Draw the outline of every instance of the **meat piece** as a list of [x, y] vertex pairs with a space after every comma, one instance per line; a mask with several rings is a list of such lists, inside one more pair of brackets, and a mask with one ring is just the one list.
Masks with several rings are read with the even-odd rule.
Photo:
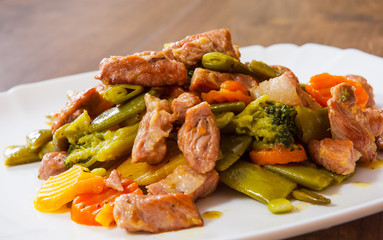
[[122, 184], [122, 180], [121, 173], [119, 171], [115, 170], [113, 170], [110, 174], [108, 178], [105, 181], [105, 185], [108, 187], [113, 189], [117, 191], [123, 191], [124, 189]]
[[39, 167], [38, 174], [39, 178], [43, 180], [47, 180], [50, 176], [54, 176], [66, 171], [66, 168], [64, 162], [67, 152], [63, 151], [62, 152], [58, 152], [46, 153], [43, 157]]
[[233, 80], [243, 83], [246, 88], [250, 89], [258, 85], [256, 79], [248, 75], [236, 73], [222, 73], [201, 68], [196, 68], [192, 77], [191, 82], [189, 88], [191, 91], [200, 93], [201, 92], [208, 92], [211, 90], [219, 90], [222, 83], [226, 81]]
[[106, 87], [102, 84], [95, 87], [73, 95], [63, 108], [53, 115], [53, 118], [51, 126], [52, 131], [54, 132], [64, 124], [69, 123], [73, 121], [85, 110], [87, 110], [90, 117], [95, 117], [99, 115], [99, 114], [113, 106], [113, 103], [106, 100], [102, 97], [102, 93]]
[[180, 193], [184, 193], [189, 195], [194, 202], [197, 198], [206, 196], [211, 193], [215, 190], [219, 181], [219, 175], [214, 169], [204, 174], [199, 173], [187, 166], [183, 165], [178, 167], [164, 179], [156, 183], [151, 184], [146, 187], [149, 194], [158, 195], [163, 194]]
[[291, 71], [290, 69], [284, 66], [278, 65], [270, 65], [271, 69], [272, 67], [273, 69], [278, 71], [282, 74], [286, 72]]
[[311, 140], [308, 146], [310, 154], [313, 161], [322, 166], [328, 170], [334, 172], [338, 174], [346, 175], [352, 173], [355, 169], [355, 162], [361, 157], [361, 153], [354, 149], [352, 141], [348, 140], [344, 140], [326, 138], [320, 141], [316, 140]]
[[368, 118], [372, 133], [374, 137], [376, 137], [380, 136], [383, 132], [383, 110], [381, 109], [367, 108], [363, 110], [363, 112], [367, 118]]
[[193, 67], [197, 66], [200, 62], [204, 54], [211, 52], [221, 52], [238, 59], [240, 55], [237, 49], [233, 45], [230, 31], [227, 29], [219, 29], [187, 37], [180, 41], [172, 43], [166, 45], [164, 49], [162, 50], [165, 55], [171, 59], [175, 59], [183, 63], [189, 67]]
[[162, 100], [149, 94], [145, 94], [145, 102], [147, 110], [140, 123], [137, 135], [134, 142], [132, 153], [132, 163], [143, 162], [151, 164], [156, 164], [162, 161], [166, 153], [167, 148], [166, 147], [165, 141], [173, 127], [174, 118], [167, 100]]
[[268, 95], [270, 100], [282, 103], [286, 105], [295, 106], [303, 106], [315, 109], [320, 108], [320, 105], [313, 100], [307, 93], [302, 90], [297, 78], [292, 71], [287, 71], [278, 77], [270, 79], [271, 80], [261, 82], [258, 86], [254, 88], [250, 91], [253, 98], [254, 99], [258, 98], [266, 94]]
[[122, 195], [115, 200], [115, 205], [113, 213], [116, 222], [119, 227], [124, 228], [130, 232], [144, 231], [153, 233], [183, 229], [203, 225], [203, 221], [199, 213], [197, 208], [190, 197], [181, 193], [175, 193], [177, 194], [163, 195], [147, 195], [125, 194]]
[[383, 150], [383, 136], [381, 135], [376, 138], [376, 143], [375, 141], [378, 150]]
[[184, 64], [166, 57], [160, 52], [145, 52], [123, 57], [121, 56], [113, 56], [109, 58], [104, 58], [100, 64], [100, 70], [94, 78], [101, 80], [105, 84], [137, 84], [137, 85], [153, 87], [157, 86], [177, 85], [181, 86], [188, 82], [187, 70]]
[[180, 95], [172, 101], [171, 108], [176, 119], [180, 119], [183, 120], [185, 119], [186, 111], [190, 108], [200, 103], [201, 103], [201, 101], [195, 94], [187, 92], [185, 92]]
[[215, 116], [211, 111], [210, 106], [207, 102], [203, 102], [189, 109], [186, 113], [185, 122], [178, 133], [178, 145], [180, 149], [184, 154], [186, 159], [188, 162], [190, 167], [200, 173], [206, 173], [210, 171], [215, 167], [215, 163], [218, 157], [220, 137], [220, 133], [215, 121]]
[[360, 76], [356, 75], [346, 75], [345, 77], [348, 79], [359, 82], [365, 90], [367, 93], [369, 97], [367, 102], [365, 106], [366, 107], [370, 107], [375, 105], [373, 89], [371, 85], [366, 82], [368, 81], [364, 78]]
[[331, 89], [332, 98], [328, 99], [328, 108], [332, 137], [335, 139], [351, 140], [355, 149], [359, 151], [362, 155], [361, 161], [367, 162], [371, 162], [376, 159], [377, 149], [373, 132], [372, 131], [368, 117], [363, 112], [356, 104], [356, 98], [354, 88], [348, 84], [342, 82]]

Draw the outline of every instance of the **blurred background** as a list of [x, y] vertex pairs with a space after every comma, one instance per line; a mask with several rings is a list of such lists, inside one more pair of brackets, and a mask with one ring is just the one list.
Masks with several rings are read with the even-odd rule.
[[[19, 84], [35, 82], [57, 77], [96, 70], [101, 59], [113, 55], [126, 55], [146, 50], [161, 50], [164, 43], [180, 40], [186, 36], [218, 28], [229, 28], [235, 44], [240, 46], [259, 45], [267, 46], [277, 43], [293, 43], [299, 45], [311, 42], [343, 48], [356, 48], [383, 58], [383, 0], [345, 0], [341, 1], [327, 0], [196, 0], [107, 0], [0, 0], [0, 91], [5, 91]], [[383, 239], [383, 214], [379, 213], [374, 215], [327, 229], [292, 238], [296, 240], [311, 239]]]

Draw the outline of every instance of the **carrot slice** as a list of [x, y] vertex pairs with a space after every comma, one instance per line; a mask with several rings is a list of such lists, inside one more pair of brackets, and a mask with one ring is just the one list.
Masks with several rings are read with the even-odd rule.
[[241, 82], [237, 81], [226, 81], [220, 85], [220, 91], [212, 90], [207, 93], [201, 93], [201, 96], [203, 100], [209, 103], [218, 103], [229, 102], [242, 101], [248, 104], [252, 101], [252, 98], [249, 96], [246, 88]]
[[323, 106], [327, 106], [327, 102], [331, 97], [331, 88], [341, 83], [347, 83], [355, 88], [355, 94], [357, 98], [357, 106], [364, 107], [367, 102], [369, 97], [367, 93], [360, 83], [346, 78], [342, 76], [331, 75], [327, 73], [323, 73], [314, 76], [310, 79], [309, 83], [305, 86], [306, 91], [319, 103]]
[[299, 162], [303, 161], [307, 159], [307, 156], [303, 146], [298, 144], [299, 148], [297, 149], [292, 149], [288, 148], [278, 147], [271, 149], [254, 150], [250, 151], [250, 157], [252, 162], [258, 165], [267, 165], [282, 164], [286, 164], [292, 162]]

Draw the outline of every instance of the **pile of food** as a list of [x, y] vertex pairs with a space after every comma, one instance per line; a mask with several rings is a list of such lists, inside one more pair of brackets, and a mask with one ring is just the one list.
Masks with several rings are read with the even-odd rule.
[[376, 161], [377, 151], [383, 148], [383, 112], [375, 107], [373, 90], [364, 77], [353, 75], [337, 76], [326, 73], [313, 76], [307, 84], [300, 84], [294, 73], [285, 66], [269, 65], [260, 61], [241, 62], [238, 47], [233, 45], [229, 29], [219, 29], [187, 37], [180, 41], [165, 45], [161, 52], [148, 51], [126, 56], [115, 56], [102, 59], [94, 87], [71, 95], [65, 106], [51, 116], [50, 129], [38, 130], [28, 135], [24, 146], [8, 146], [4, 153], [6, 166], [41, 161], [38, 176], [44, 181], [33, 205], [40, 212], [53, 212], [69, 206], [73, 222], [87, 225], [118, 226], [132, 232], [162, 232], [202, 226], [204, 222], [195, 203], [200, 198], [213, 194], [220, 182], [265, 204], [274, 214], [292, 211], [291, 199], [317, 204], [329, 204], [331, 200], [317, 192], [332, 185], [341, 183], [354, 174], [357, 161], [368, 163]]

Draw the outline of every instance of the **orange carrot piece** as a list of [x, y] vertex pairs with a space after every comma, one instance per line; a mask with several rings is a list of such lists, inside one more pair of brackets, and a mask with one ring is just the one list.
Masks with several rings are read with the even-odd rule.
[[278, 147], [271, 149], [254, 150], [250, 151], [250, 157], [252, 162], [258, 165], [267, 165], [282, 164], [286, 164], [292, 162], [299, 162], [303, 161], [307, 159], [307, 156], [303, 146], [298, 144], [299, 148], [300, 149], [292, 149], [288, 148]]
[[236, 81], [226, 81], [220, 85], [220, 91], [212, 90], [207, 93], [202, 93], [201, 96], [203, 100], [209, 103], [218, 103], [229, 102], [242, 101], [248, 104], [252, 101], [252, 98], [249, 96], [245, 86], [240, 82]]

